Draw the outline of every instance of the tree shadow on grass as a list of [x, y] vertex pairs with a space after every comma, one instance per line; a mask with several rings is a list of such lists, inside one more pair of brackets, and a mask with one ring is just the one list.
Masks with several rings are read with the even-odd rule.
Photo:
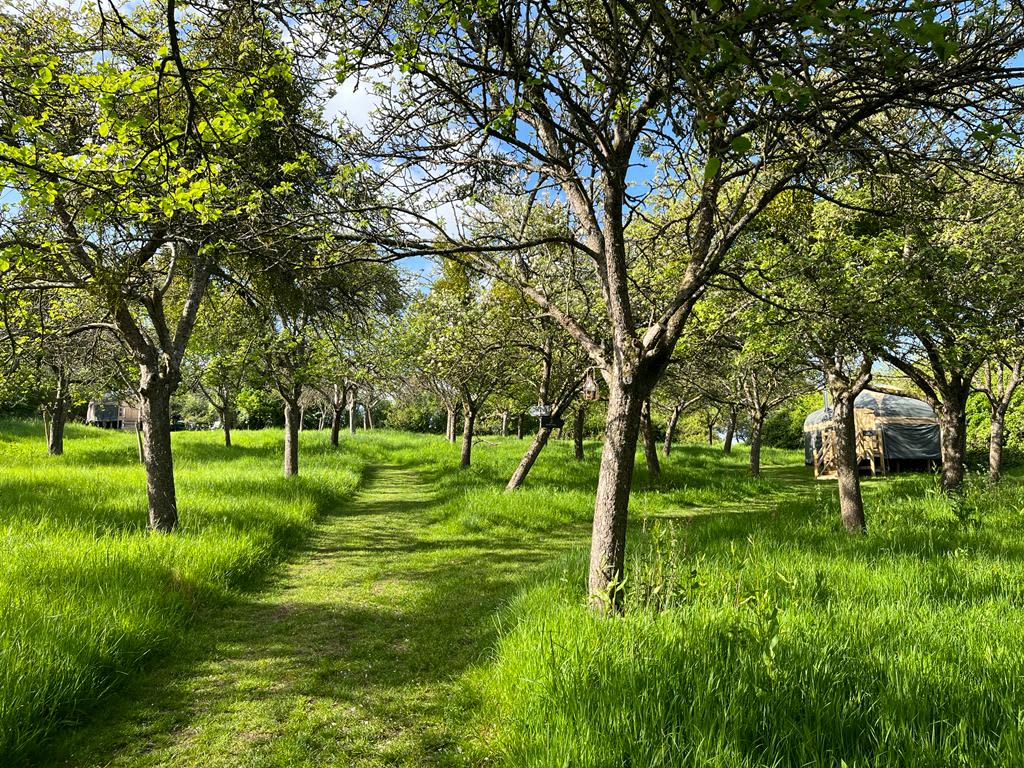
[[170, 765], [394, 765], [459, 764], [455, 731], [466, 706], [451, 683], [492, 646], [496, 636], [495, 611], [530, 578], [573, 544], [569, 534], [525, 539], [462, 536], [450, 539], [422, 525], [449, 496], [418, 489], [403, 499], [400, 486], [383, 489], [382, 499], [373, 493], [389, 475], [367, 478], [369, 492], [326, 517], [323, 530], [311, 541], [305, 558], [281, 577], [266, 596], [245, 595], [200, 616], [183, 647], [157, 667], [138, 674], [95, 712], [87, 725], [66, 733], [50, 745], [45, 765], [107, 765]]

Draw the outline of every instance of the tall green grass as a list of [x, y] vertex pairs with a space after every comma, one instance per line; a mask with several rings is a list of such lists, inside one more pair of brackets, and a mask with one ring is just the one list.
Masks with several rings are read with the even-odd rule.
[[963, 502], [951, 502], [937, 492], [931, 476], [905, 476], [867, 483], [868, 536], [851, 538], [839, 526], [834, 484], [799, 482], [796, 467], [773, 491], [773, 503], [750, 503], [747, 513], [681, 518], [667, 504], [643, 503], [647, 515], [633, 526], [624, 618], [598, 619], [584, 607], [584, 551], [553, 569], [550, 579], [527, 590], [503, 614], [500, 642], [473, 680], [481, 708], [476, 745], [511, 766], [927, 766], [1020, 764], [1024, 750], [1024, 489], [1018, 481], [991, 492], [976, 482]]
[[193, 614], [264, 574], [306, 535], [318, 514], [336, 505], [358, 485], [363, 463], [357, 451], [329, 452], [321, 435], [304, 433], [302, 475], [288, 482], [280, 475], [280, 432], [236, 433], [236, 446], [225, 450], [216, 433], [175, 433], [174, 443], [181, 529], [170, 536], [147, 532], [144, 475], [137, 461], [134, 435], [69, 426], [66, 456], [47, 458], [39, 426], [30, 422], [0, 423], [0, 765], [23, 755], [54, 728], [78, 719], [93, 703], [133, 669], [173, 651]]

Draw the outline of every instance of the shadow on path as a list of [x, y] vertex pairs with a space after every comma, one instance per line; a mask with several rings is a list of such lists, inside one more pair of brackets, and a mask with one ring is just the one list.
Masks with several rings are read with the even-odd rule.
[[84, 727], [72, 729], [52, 746], [47, 765], [88, 766], [387, 766], [462, 765], [455, 729], [463, 725], [470, 702], [462, 700], [455, 679], [482, 655], [494, 640], [493, 612], [527, 579], [573, 545], [571, 533], [511, 540], [466, 536], [454, 538], [428, 524], [441, 500], [408, 468], [377, 466], [355, 498], [324, 519], [301, 560], [288, 566], [268, 591], [218, 608], [215, 616], [203, 616], [184, 647], [170, 653], [161, 668], [141, 674], [111, 696]]

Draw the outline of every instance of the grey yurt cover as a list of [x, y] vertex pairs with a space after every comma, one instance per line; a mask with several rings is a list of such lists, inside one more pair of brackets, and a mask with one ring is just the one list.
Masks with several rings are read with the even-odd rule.
[[[855, 408], [874, 411], [877, 428], [882, 432], [885, 460], [939, 461], [941, 456], [939, 423], [931, 407], [923, 401], [913, 398], [864, 390], [855, 400]], [[808, 415], [804, 422], [805, 464], [813, 464], [813, 452], [821, 443], [820, 437], [821, 431], [829, 426], [832, 411], [821, 408]]]

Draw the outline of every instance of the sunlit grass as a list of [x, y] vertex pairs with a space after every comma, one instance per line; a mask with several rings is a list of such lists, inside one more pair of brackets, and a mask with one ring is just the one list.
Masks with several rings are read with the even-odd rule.
[[976, 484], [968, 498], [969, 515], [935, 491], [934, 477], [917, 475], [867, 482], [869, 535], [852, 539], [840, 530], [833, 485], [824, 483], [774, 497], [775, 503], [743, 515], [714, 515], [695, 521], [675, 520], [651, 504], [651, 517], [636, 526], [626, 590], [627, 615], [611, 620], [594, 617], [584, 606], [584, 552], [565, 560], [546, 581], [523, 593], [503, 615], [503, 631], [492, 661], [480, 668], [476, 682], [482, 709], [477, 737], [481, 750], [515, 766], [777, 766], [830, 765], [899, 766], [1008, 765], [1019, 759], [1024, 741], [1024, 615], [1024, 486], [1014, 482], [994, 492]]
[[0, 425], [0, 755], [17, 755], [56, 726], [74, 720], [112, 686], [143, 663], [170, 651], [196, 609], [263, 574], [308, 532], [318, 512], [351, 492], [360, 477], [361, 461], [352, 453], [327, 452], [320, 437], [308, 436], [302, 476], [293, 482], [282, 479], [278, 460], [279, 432], [239, 433], [236, 448], [223, 449], [215, 433], [178, 433], [174, 437], [181, 529], [171, 536], [147, 532], [143, 472], [137, 461], [134, 435], [70, 426], [65, 457], [46, 457], [37, 424], [12, 422]]
[[[625, 617], [598, 619], [585, 608], [586, 559], [599, 445], [588, 442], [586, 462], [575, 462], [568, 442], [549, 445], [520, 492], [502, 491], [527, 442], [486, 436], [475, 447], [473, 468], [457, 470], [458, 448], [437, 437], [384, 432], [357, 435], [332, 455], [316, 433], [303, 434], [302, 477], [292, 484], [280, 478], [279, 433], [239, 433], [240, 450], [225, 453], [214, 434], [175, 435], [183, 530], [170, 538], [145, 533], [142, 480], [132, 436], [74, 429], [65, 459], [46, 460], [35, 427], [12, 425], [0, 437], [3, 520], [0, 535], [0, 718], [9, 750], [79, 718], [107, 687], [147, 666], [131, 701], [107, 711], [69, 742], [75, 765], [194, 765], [292, 766], [298, 764], [576, 766], [1012, 765], [1024, 747], [1024, 488], [1018, 476], [994, 492], [975, 482], [965, 501], [951, 504], [928, 474], [866, 481], [869, 534], [851, 539], [839, 524], [834, 484], [813, 482], [798, 452], [767, 451], [763, 479], [749, 478], [742, 445], [730, 457], [703, 445], [676, 448], [659, 479], [647, 478], [641, 457], [633, 489]], [[301, 560], [294, 580], [257, 601], [233, 598], [236, 587], [250, 585], [307, 534], [319, 513], [330, 510], [314, 557]], [[200, 606], [225, 611], [224, 627], [200, 622], [189, 648], [168, 667], [184, 627]], [[350, 509], [343, 503], [365, 464], [390, 467], [370, 474], [373, 490]], [[238, 695], [209, 701], [211, 687]], [[268, 663], [286, 651], [293, 664]], [[239, 735], [262, 734], [251, 746]]]

